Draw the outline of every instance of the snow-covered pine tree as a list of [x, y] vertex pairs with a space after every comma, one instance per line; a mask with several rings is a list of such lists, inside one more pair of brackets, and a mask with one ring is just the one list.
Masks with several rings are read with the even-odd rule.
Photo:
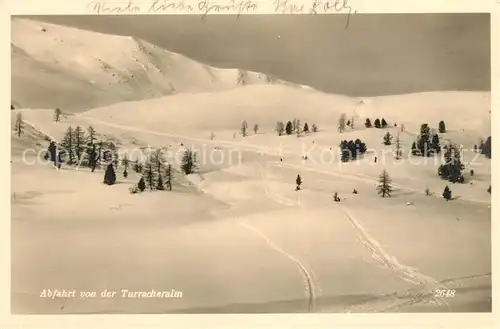
[[295, 132], [297, 137], [301, 137], [302, 133], [302, 130], [301, 123], [299, 119], [296, 120], [296, 125]]
[[422, 156], [429, 156], [432, 154], [431, 150], [430, 131], [430, 127], [426, 124], [422, 124], [421, 126], [419, 139], [418, 140], [417, 147], [419, 151]]
[[285, 130], [287, 135], [291, 135], [293, 133], [293, 129], [292, 122], [290, 121], [288, 121], [286, 125], [286, 126]]
[[438, 126], [439, 132], [440, 133], [445, 133], [446, 131], [446, 127], [444, 121], [440, 121]]
[[242, 136], [245, 137], [247, 136], [248, 126], [248, 124], [246, 120], [244, 120], [241, 125], [240, 131]]
[[141, 177], [137, 185], [138, 189], [142, 192], [146, 189], [146, 185], [144, 179], [144, 177]]
[[386, 145], [390, 145], [392, 144], [392, 140], [393, 138], [389, 132], [387, 132], [384, 137], [384, 144]]
[[164, 156], [163, 151], [162, 149], [159, 149], [154, 152], [153, 157], [155, 164], [156, 175], [158, 178], [157, 182], [156, 189], [160, 190], [164, 190], [165, 188], [165, 180], [164, 180], [166, 168], [166, 160]]
[[487, 159], [488, 158], [491, 159], [491, 136], [489, 136], [484, 143], [483, 147], [481, 149], [481, 153], [485, 155]]
[[337, 128], [340, 133], [344, 132], [346, 128], [346, 114], [342, 114], [339, 119], [338, 122], [338, 128]]
[[186, 149], [183, 154], [181, 161], [181, 170], [187, 175], [188, 175], [194, 172], [197, 168], [196, 158], [194, 150]]
[[84, 130], [79, 126], [76, 126], [74, 130], [73, 131], [73, 143], [76, 159], [78, 161], [79, 165], [83, 159], [84, 153], [85, 155], [86, 145], [86, 139]]
[[18, 113], [16, 116], [15, 129], [15, 131], [18, 137], [20, 137], [24, 132], [24, 122], [22, 113]]
[[173, 178], [172, 167], [170, 163], [168, 163], [166, 167], [165, 176], [165, 184], [166, 188], [170, 191], [172, 191], [172, 182]]
[[372, 126], [372, 125], [371, 121], [368, 117], [365, 122], [365, 127], [367, 128], [371, 128]]
[[381, 128], [381, 123], [379, 119], [377, 118], [374, 122], [375, 129], [376, 128]]
[[461, 171], [465, 168], [461, 161], [460, 151], [455, 144], [451, 143], [445, 147], [444, 157], [445, 163], [438, 168], [438, 174], [442, 179], [446, 179], [453, 183], [457, 182], [462, 183], [464, 182], [464, 178]]
[[58, 108], [56, 108], [54, 112], [54, 120], [55, 122], [59, 122], [62, 115], [62, 111]]
[[302, 181], [302, 179], [300, 175], [297, 175], [296, 180], [296, 189], [297, 191], [301, 189]]
[[309, 127], [307, 122], [305, 122], [303, 129], [303, 130], [305, 133], [309, 133]]
[[431, 151], [435, 154], [439, 154], [441, 153], [441, 149], [440, 142], [438, 134], [434, 134], [431, 141], [430, 145]]
[[109, 163], [107, 167], [105, 173], [103, 182], [107, 185], [112, 185], [116, 183], [116, 176], [114, 168], [112, 163]]
[[382, 118], [381, 125], [382, 128], [386, 128], [388, 124], [384, 118]]
[[377, 187], [378, 194], [379, 194], [383, 197], [389, 196], [390, 198], [393, 189], [391, 183], [392, 181], [389, 175], [386, 170], [383, 170], [379, 178], [379, 184]]
[[156, 172], [155, 168], [155, 163], [154, 154], [149, 154], [144, 165], [143, 171], [142, 172], [142, 176], [146, 185], [146, 186], [150, 191], [155, 190], [158, 182], [157, 170]]
[[446, 186], [442, 194], [443, 198], [447, 200], [445, 201], [449, 201], [452, 197], [452, 193], [449, 187], [447, 186]]
[[75, 156], [73, 132], [72, 126], [69, 126], [60, 144], [60, 152], [61, 152], [65, 155], [66, 159], [66, 164], [71, 165], [75, 164], [75, 162], [76, 156]]
[[399, 160], [400, 159], [402, 154], [400, 138], [399, 133], [398, 133], [396, 137], [395, 144], [395, 155], [397, 160]]
[[285, 126], [283, 122], [282, 121], [278, 121], [276, 125], [276, 131], [278, 134], [278, 136], [282, 136], [285, 130]]

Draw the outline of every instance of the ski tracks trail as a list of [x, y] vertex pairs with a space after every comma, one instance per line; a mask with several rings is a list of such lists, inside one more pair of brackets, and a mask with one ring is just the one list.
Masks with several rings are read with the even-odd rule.
[[437, 280], [420, 272], [415, 269], [400, 263], [396, 258], [383, 249], [379, 242], [372, 236], [348, 208], [339, 205], [338, 208], [342, 210], [346, 218], [356, 231], [357, 238], [360, 242], [371, 254], [373, 258], [386, 268], [394, 272], [402, 279], [420, 287], [414, 291], [409, 291], [404, 299], [396, 293], [392, 298], [378, 299], [359, 305], [353, 305], [347, 308], [344, 312], [382, 312], [395, 307], [403, 305], [407, 303], [408, 298], [413, 302], [429, 299], [433, 300], [437, 303], [446, 305], [449, 310], [449, 305], [444, 298], [437, 299], [434, 297], [436, 289], [445, 289], [446, 287]]

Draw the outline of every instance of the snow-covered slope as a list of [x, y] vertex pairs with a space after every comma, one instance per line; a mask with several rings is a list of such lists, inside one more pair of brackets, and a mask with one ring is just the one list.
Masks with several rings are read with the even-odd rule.
[[64, 111], [74, 112], [117, 102], [158, 97], [183, 92], [197, 92], [223, 90], [245, 85], [258, 84], [291, 84], [274, 78], [265, 74], [237, 69], [224, 69], [216, 68], [197, 62], [179, 54], [171, 52], [136, 38], [104, 34], [25, 19], [16, 18], [12, 20], [12, 42], [11, 46], [12, 64], [12, 103], [17, 107], [60, 108]]

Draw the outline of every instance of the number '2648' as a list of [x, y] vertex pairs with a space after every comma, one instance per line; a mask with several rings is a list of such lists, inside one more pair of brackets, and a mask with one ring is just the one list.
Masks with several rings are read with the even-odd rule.
[[437, 289], [435, 292], [435, 293], [434, 297], [439, 298], [451, 298], [455, 297], [455, 293], [456, 291], [452, 289]]

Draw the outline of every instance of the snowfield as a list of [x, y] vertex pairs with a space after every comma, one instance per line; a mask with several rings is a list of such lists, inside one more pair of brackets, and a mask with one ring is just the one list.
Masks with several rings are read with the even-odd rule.
[[[218, 71], [130, 38], [101, 35], [32, 21], [15, 20], [13, 26], [13, 98], [21, 108], [11, 111], [12, 121], [22, 112], [26, 130], [20, 137], [12, 132], [12, 203], [12, 312], [16, 314], [137, 313], [276, 313], [303, 312], [490, 312], [492, 307], [491, 272], [491, 195], [486, 191], [491, 184], [491, 160], [472, 151], [473, 146], [490, 135], [490, 92], [437, 92], [365, 98], [331, 95], [285, 83], [268, 83], [249, 72], [250, 85], [235, 83], [238, 71]], [[139, 156], [142, 148], [165, 148], [175, 174], [173, 190], [131, 194], [129, 190], [141, 177], [132, 170], [123, 178], [123, 166], [117, 166], [117, 185], [103, 185], [103, 171], [64, 165], [60, 171], [38, 159], [52, 139], [60, 142], [69, 126], [94, 127], [98, 134], [118, 142], [121, 150]], [[442, 146], [448, 140], [464, 146], [465, 184], [454, 184], [441, 180], [437, 174], [439, 158], [409, 157], [409, 150], [423, 122], [435, 130], [442, 119], [449, 131], [440, 135]], [[136, 89], [128, 84], [116, 85], [93, 58], [100, 58], [115, 70], [131, 70], [136, 66], [158, 63], [167, 74], [145, 72]], [[370, 150], [356, 161], [341, 164], [338, 152], [339, 141], [360, 138]], [[319, 132], [279, 137], [274, 130], [277, 122], [295, 119], [319, 126]], [[192, 146], [199, 151], [199, 172], [185, 177], [179, 170], [178, 153]], [[24, 60], [54, 68], [54, 76], [49, 70], [24, 87], [17, 87], [34, 67], [16, 67], [21, 48]], [[181, 298], [120, 298], [121, 289], [137, 292], [182, 291]], [[381, 198], [375, 190], [381, 170], [387, 170], [395, 185], [391, 198]], [[400, 136], [404, 154], [401, 160], [394, 160], [393, 147], [382, 144], [385, 132]], [[43, 289], [77, 290], [77, 298], [41, 298]], [[68, 86], [55, 80], [68, 74], [79, 81], [89, 78], [99, 85]], [[385, 129], [365, 128], [365, 119], [385, 118], [390, 125]], [[343, 113], [356, 124], [342, 133], [337, 132], [337, 121]], [[153, 60], [143, 51], [137, 63], [131, 49], [141, 44], [152, 52]], [[243, 138], [238, 132], [244, 119], [248, 121], [249, 135]], [[448, 184], [454, 197], [448, 203], [440, 196]], [[54, 107], [60, 107], [65, 114], [59, 123], [53, 120]], [[97, 292], [96, 298], [79, 298], [80, 291]], [[103, 290], [118, 292], [114, 298], [100, 298]], [[295, 191], [297, 173], [303, 178], [302, 190]], [[161, 89], [170, 83], [175, 86], [175, 94]], [[59, 87], [72, 89], [54, 94], [47, 92]], [[73, 56], [86, 48], [84, 57]], [[448, 291], [448, 297], [438, 296], [440, 291]], [[252, 130], [255, 123], [260, 127], [256, 135]], [[342, 201], [333, 202], [334, 192]], [[94, 43], [108, 47], [89, 47]], [[426, 187], [433, 193], [425, 196]], [[37, 30], [43, 25], [47, 32]]]

